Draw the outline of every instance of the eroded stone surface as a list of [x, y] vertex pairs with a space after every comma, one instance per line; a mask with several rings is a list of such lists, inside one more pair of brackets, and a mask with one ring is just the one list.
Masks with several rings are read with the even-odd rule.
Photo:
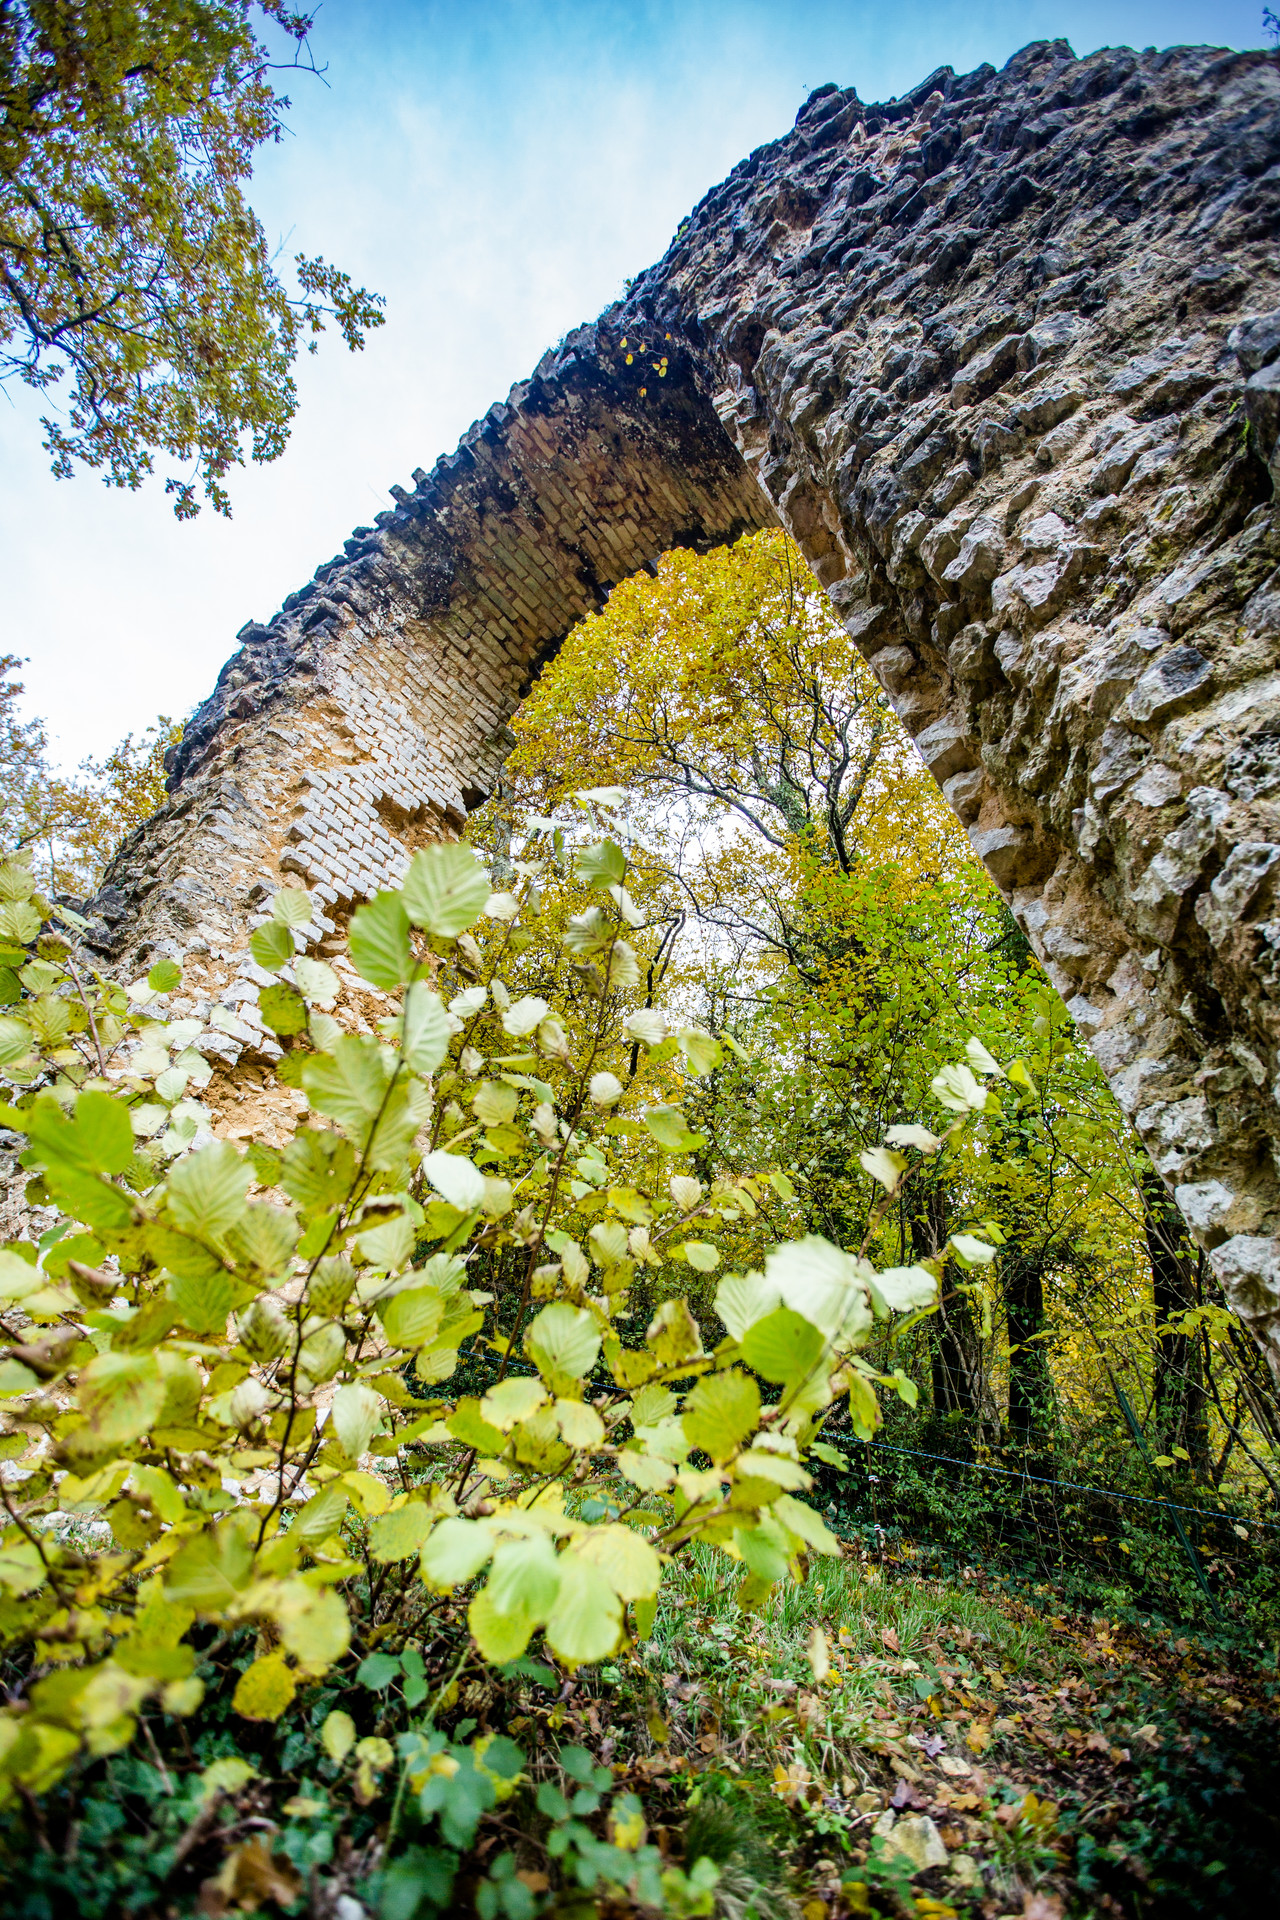
[[265, 627], [250, 627], [184, 744], [168, 806], [119, 858], [101, 900], [120, 959], [179, 949], [207, 966], [210, 994], [240, 993], [227, 1047], [264, 1046], [243, 953], [257, 897], [291, 870], [317, 889], [326, 921], [395, 873], [415, 839], [453, 830], [502, 761], [503, 728], [540, 661], [611, 584], [678, 542], [714, 543], [777, 515], [796, 538], [1020, 919], [1243, 1317], [1280, 1355], [1280, 538], [1274, 492], [1280, 473], [1280, 69], [1274, 56], [1194, 48], [1075, 56], [1059, 41], [1025, 48], [1001, 73], [938, 71], [901, 100], [870, 108], [834, 86], [812, 95], [789, 136], [754, 153], [708, 196], [624, 304], [570, 337], [373, 529], [364, 529]]

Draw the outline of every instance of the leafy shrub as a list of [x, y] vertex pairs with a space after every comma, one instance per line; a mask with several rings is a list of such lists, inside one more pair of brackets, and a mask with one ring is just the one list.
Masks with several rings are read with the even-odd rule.
[[[727, 1336], [709, 1353], [680, 1293], [670, 1293], [638, 1342], [623, 1341], [634, 1274], [675, 1261], [702, 1275], [721, 1265], [717, 1240], [787, 1186], [766, 1172], [707, 1182], [679, 1169], [703, 1142], [685, 1123], [678, 1075], [714, 1073], [723, 1055], [714, 1035], [670, 1026], [643, 994], [623, 848], [606, 839], [572, 850], [559, 832], [537, 834], [501, 892], [465, 845], [416, 853], [401, 886], [353, 915], [348, 947], [378, 1031], [347, 1031], [331, 1011], [340, 982], [303, 948], [315, 932], [309, 895], [284, 888], [250, 941], [254, 960], [272, 976], [260, 1008], [282, 1043], [279, 1078], [306, 1106], [283, 1145], [215, 1139], [197, 1093], [210, 1076], [198, 1021], [161, 1016], [181, 974], [168, 959], [128, 990], [92, 972], [19, 861], [0, 868], [0, 1068], [14, 1093], [1, 1118], [24, 1137], [29, 1200], [57, 1212], [46, 1233], [0, 1253], [0, 1299], [10, 1343], [0, 1367], [8, 1521], [0, 1548], [0, 1628], [21, 1676], [14, 1703], [0, 1711], [0, 1793], [40, 1796], [78, 1759], [128, 1749], [145, 1703], [188, 1719], [202, 1708], [197, 1641], [253, 1630], [257, 1645], [235, 1688], [234, 1709], [246, 1722], [277, 1723], [299, 1693], [349, 1661], [356, 1591], [395, 1600], [359, 1677], [369, 1687], [396, 1685], [427, 1715], [399, 1757], [424, 1819], [456, 1847], [522, 1764], [517, 1748], [460, 1748], [435, 1731], [416, 1641], [447, 1595], [469, 1593], [469, 1634], [487, 1662], [518, 1661], [536, 1633], [564, 1667], [600, 1661], [651, 1626], [664, 1563], [696, 1540], [745, 1565], [744, 1604], [839, 1543], [811, 1504], [805, 1457], [837, 1403], [863, 1438], [877, 1425], [876, 1373], [861, 1352], [879, 1321], [932, 1303], [938, 1263], [882, 1271], [812, 1235], [773, 1246], [759, 1270], [725, 1275], [714, 1300]], [[504, 982], [539, 935], [541, 885], [553, 872], [578, 890], [581, 911], [553, 933], [544, 994], [513, 995]], [[393, 1750], [333, 1712], [321, 1734], [365, 1801]], [[939, 1075], [938, 1095], [957, 1117], [944, 1135], [899, 1128], [897, 1146], [941, 1153], [987, 1096], [967, 1067]], [[579, 1876], [621, 1873], [626, 1848], [565, 1826]], [[886, 1146], [867, 1156], [891, 1203], [909, 1156]], [[449, 1394], [461, 1355], [489, 1361], [483, 1391]], [[491, 1910], [514, 1914], [523, 1898], [495, 1867]], [[500, 1297], [473, 1278], [502, 1269]]]

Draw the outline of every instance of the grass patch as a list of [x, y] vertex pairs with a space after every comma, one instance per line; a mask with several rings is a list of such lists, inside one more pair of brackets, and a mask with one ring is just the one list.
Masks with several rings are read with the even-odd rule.
[[[262, 1916], [330, 1914], [344, 1896], [382, 1920], [417, 1920], [502, 1899], [501, 1914], [654, 1912], [620, 1896], [582, 1896], [553, 1844], [542, 1788], [575, 1794], [559, 1758], [575, 1747], [613, 1782], [588, 1824], [608, 1840], [607, 1800], [633, 1794], [644, 1814], [644, 1841], [673, 1869], [709, 1859], [720, 1874], [710, 1907], [719, 1920], [993, 1920], [1004, 1914], [1068, 1920], [1258, 1914], [1280, 1906], [1280, 1765], [1274, 1666], [1100, 1614], [1070, 1613], [1050, 1587], [1017, 1595], [981, 1576], [949, 1580], [851, 1546], [844, 1560], [816, 1562], [803, 1581], [783, 1583], [754, 1611], [739, 1606], [740, 1568], [705, 1547], [672, 1566], [651, 1635], [611, 1663], [570, 1674], [538, 1666], [504, 1676], [464, 1663], [437, 1718], [457, 1740], [504, 1733], [527, 1755], [526, 1778], [482, 1819], [443, 1909], [424, 1903], [434, 1863], [393, 1765], [379, 1772], [356, 1807], [317, 1736], [331, 1707], [351, 1712], [360, 1735], [394, 1741], [422, 1719], [398, 1684], [376, 1691], [352, 1678], [305, 1693], [277, 1728], [245, 1729], [229, 1706], [252, 1636], [206, 1662], [210, 1693], [193, 1752], [182, 1750], [179, 1724], [156, 1716], [139, 1751], [91, 1763], [35, 1810], [11, 1809], [0, 1823], [5, 1918], [180, 1920], [220, 1910], [217, 1883], [237, 1849], [259, 1842], [276, 1862], [277, 1884], [256, 1896]], [[258, 1775], [207, 1813], [199, 1793], [200, 1768], [233, 1752], [252, 1760]], [[464, 1640], [458, 1607], [437, 1617], [438, 1639], [421, 1647], [432, 1688], [448, 1682]]]

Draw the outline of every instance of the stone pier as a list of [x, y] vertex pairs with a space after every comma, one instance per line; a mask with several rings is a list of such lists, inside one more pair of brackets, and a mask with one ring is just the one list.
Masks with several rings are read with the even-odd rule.
[[673, 545], [711, 546], [778, 519], [802, 548], [1060, 990], [1239, 1313], [1276, 1361], [1280, 1353], [1280, 565], [1280, 66], [1275, 55], [1196, 48], [1076, 56], [1056, 41], [1026, 47], [1000, 72], [938, 70], [901, 99], [873, 106], [832, 85], [813, 93], [787, 136], [756, 151], [704, 200], [623, 303], [569, 336], [430, 473], [421, 473], [263, 626], [250, 625], [176, 754], [169, 802], [121, 851], [99, 900], [98, 942], [123, 967], [160, 952], [186, 956], [222, 999], [228, 1050], [267, 1050], [245, 945], [261, 899], [290, 872], [316, 891], [319, 940], [355, 902], [393, 879], [418, 841], [456, 832], [496, 778], [518, 701], [566, 632], [619, 581]]

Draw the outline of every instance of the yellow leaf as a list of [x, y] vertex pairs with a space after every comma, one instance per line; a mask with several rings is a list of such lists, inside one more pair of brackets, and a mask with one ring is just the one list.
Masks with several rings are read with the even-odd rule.
[[250, 1780], [258, 1777], [258, 1770], [248, 1762], [238, 1756], [226, 1756], [212, 1762], [201, 1774], [201, 1787], [202, 1797], [207, 1800], [217, 1793], [235, 1794]]
[[622, 1624], [621, 1607], [610, 1580], [596, 1567], [590, 1564], [572, 1549], [561, 1555], [561, 1584], [556, 1604], [545, 1630], [546, 1642], [570, 1666], [606, 1658], [616, 1647]]
[[555, 1417], [557, 1425], [566, 1444], [576, 1449], [590, 1451], [602, 1445], [605, 1438], [605, 1428], [600, 1416], [595, 1409], [580, 1402], [562, 1399], [555, 1403]]
[[188, 1717], [198, 1711], [203, 1702], [206, 1689], [204, 1681], [195, 1675], [185, 1679], [172, 1681], [164, 1686], [160, 1697], [165, 1711], [177, 1717]]
[[287, 1649], [295, 1655], [300, 1665], [310, 1674], [321, 1675], [347, 1652], [350, 1642], [350, 1626], [345, 1604], [333, 1589], [317, 1590], [303, 1587], [302, 1592], [308, 1596], [309, 1604], [295, 1612], [291, 1610], [281, 1621], [282, 1638]]
[[475, 1596], [468, 1609], [468, 1626], [481, 1656], [491, 1664], [500, 1665], [517, 1658], [524, 1653], [533, 1630], [534, 1622], [523, 1612], [503, 1613], [498, 1611], [487, 1589]]
[[662, 1564], [658, 1553], [642, 1536], [624, 1524], [617, 1523], [593, 1527], [575, 1542], [574, 1552], [579, 1557], [600, 1570], [620, 1599], [635, 1601], [649, 1598], [656, 1594], [661, 1580]]
[[808, 1655], [815, 1682], [821, 1684], [828, 1676], [831, 1670], [828, 1641], [823, 1628], [819, 1625], [815, 1624], [810, 1633], [808, 1643]]
[[279, 1654], [270, 1654], [255, 1661], [242, 1675], [237, 1685], [233, 1699], [234, 1710], [246, 1719], [276, 1722], [293, 1701], [296, 1691], [296, 1677]]
[[360, 1470], [349, 1470], [341, 1476], [342, 1484], [348, 1489], [365, 1516], [371, 1518], [385, 1513], [390, 1505], [392, 1496], [385, 1483], [374, 1475]]
[[407, 1559], [418, 1553], [433, 1524], [434, 1516], [424, 1501], [416, 1500], [391, 1510], [375, 1519], [369, 1530], [369, 1553], [372, 1560], [382, 1563], [390, 1563]]
[[340, 1710], [333, 1710], [327, 1716], [320, 1730], [321, 1742], [330, 1758], [337, 1763], [341, 1763], [354, 1745], [356, 1737], [356, 1726], [350, 1715]]

